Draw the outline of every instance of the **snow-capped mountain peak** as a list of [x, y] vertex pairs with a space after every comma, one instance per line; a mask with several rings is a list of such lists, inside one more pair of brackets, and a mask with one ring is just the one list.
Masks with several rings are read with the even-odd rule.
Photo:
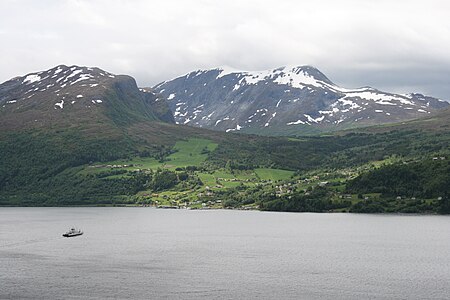
[[[320, 87], [327, 85], [333, 85], [333, 83], [322, 73], [316, 68], [309, 66], [287, 66], [269, 70], [259, 71], [242, 71], [227, 66], [214, 69], [218, 71], [217, 79], [231, 75], [238, 76], [240, 85], [251, 85], [270, 80], [276, 83], [290, 85], [294, 87], [303, 87], [309, 85]], [[197, 74], [205, 72], [200, 70]]]
[[198, 70], [156, 86], [155, 90], [161, 93], [168, 99], [177, 123], [226, 131], [242, 131], [263, 133], [268, 131], [280, 133], [291, 132], [293, 128], [311, 130], [312, 127], [328, 130], [344, 126], [358, 126], [396, 122], [416, 118], [447, 106], [447, 102], [418, 94], [401, 95], [382, 91], [369, 87], [350, 89], [337, 86], [317, 69], [311, 66], [286, 66], [262, 71], [243, 71], [228, 67], [221, 67], [208, 70]]

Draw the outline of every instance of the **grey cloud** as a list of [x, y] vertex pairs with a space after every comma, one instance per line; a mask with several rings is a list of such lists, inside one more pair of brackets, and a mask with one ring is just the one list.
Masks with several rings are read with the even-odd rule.
[[141, 86], [150, 86], [193, 70], [226, 65], [245, 70], [259, 70], [281, 66], [310, 64], [319, 68], [335, 82], [350, 87], [368, 85], [394, 92], [422, 92], [450, 100], [449, 76], [450, 56], [450, 2], [442, 0], [399, 0], [395, 1], [349, 0], [338, 1], [328, 0], [304, 1], [285, 0], [277, 1], [248, 0], [244, 1], [186, 0], [146, 1], [95, 0], [91, 1], [60, 0], [20, 1], [0, 1], [0, 38], [2, 42], [0, 49], [0, 82], [17, 75], [48, 68], [60, 63], [97, 66], [112, 72], [133, 75]]

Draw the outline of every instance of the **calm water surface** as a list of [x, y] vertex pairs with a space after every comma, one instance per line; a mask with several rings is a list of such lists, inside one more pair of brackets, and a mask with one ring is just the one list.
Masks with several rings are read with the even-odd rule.
[[[328, 214], [302, 214], [226, 211], [161, 210], [149, 208], [0, 208], [0, 299], [20, 298], [41, 299], [93, 299], [115, 298], [144, 299], [390, 299], [450, 299], [450, 216], [407, 216]], [[81, 227], [86, 234], [75, 238], [62, 238], [61, 234], [71, 226]]]

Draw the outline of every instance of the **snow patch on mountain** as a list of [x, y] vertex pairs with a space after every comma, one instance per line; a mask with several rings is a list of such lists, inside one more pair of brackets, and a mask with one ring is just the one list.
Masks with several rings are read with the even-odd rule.
[[55, 106], [60, 107], [58, 108], [63, 109], [64, 105], [64, 100], [61, 100], [61, 102], [55, 103]]
[[71, 81], [71, 85], [77, 84], [76, 83], [81, 81], [91, 79], [89, 78], [93, 78], [95, 77], [90, 74], [81, 74], [78, 79], [72, 82]]
[[324, 84], [320, 81], [311, 76], [302, 69], [297, 67], [298, 68], [288, 68], [278, 69], [273, 72], [273, 77], [277, 77], [274, 81], [275, 83], [288, 85], [297, 88], [303, 88], [307, 85], [311, 85], [317, 87], [323, 87]]
[[282, 100], [281, 98], [277, 103], [276, 106], [276, 108], [278, 108]]
[[307, 114], [305, 114], [303, 115], [307, 118], [308, 122], [314, 123], [318, 123], [324, 120], [325, 116], [321, 116], [321, 117], [314, 118]]
[[238, 124], [237, 124], [235, 128], [226, 129], [226, 132], [239, 131], [243, 128], [243, 127]]
[[296, 125], [301, 124], [305, 124], [307, 123], [303, 121], [299, 119], [299, 120], [292, 122], [286, 123], [286, 125]]
[[35, 74], [31, 74], [27, 76], [26, 76], [24, 80], [23, 79], [23, 83], [30, 84], [41, 80], [41, 77], [39, 75]]

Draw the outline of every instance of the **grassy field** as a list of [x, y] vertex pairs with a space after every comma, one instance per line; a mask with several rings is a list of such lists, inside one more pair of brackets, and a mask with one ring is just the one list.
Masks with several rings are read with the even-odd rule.
[[213, 175], [205, 173], [199, 172], [197, 174], [205, 186], [207, 186], [211, 187], [216, 185], [216, 179]]
[[236, 177], [230, 172], [223, 169], [221, 169], [219, 170], [214, 171], [213, 175], [217, 178], [230, 179], [232, 179]]
[[208, 153], [213, 151], [217, 148], [218, 144], [214, 143], [209, 140], [205, 139], [190, 139], [186, 141], [179, 141], [175, 144], [174, 148], [177, 152], [172, 154], [167, 157], [167, 161], [166, 163], [169, 168], [173, 168], [191, 166], [198, 166], [206, 160]]
[[[175, 144], [174, 149], [176, 152], [168, 156], [164, 162], [161, 162], [151, 157], [147, 158], [136, 157], [126, 160], [118, 160], [90, 166], [79, 172], [82, 174], [92, 174], [97, 173], [111, 169], [110, 165], [133, 165], [128, 167], [122, 167], [119, 169], [130, 171], [141, 169], [150, 169], [155, 170], [158, 168], [164, 168], [174, 170], [179, 167], [194, 166], [200, 166], [206, 159], [209, 152], [213, 151], [217, 148], [218, 144], [206, 139], [191, 139], [184, 141], [179, 141]], [[115, 175], [116, 177], [120, 177], [119, 175]]]
[[274, 181], [281, 180], [287, 180], [295, 173], [292, 171], [283, 170], [279, 169], [259, 168], [254, 170], [256, 171], [255, 172], [259, 178], [259, 179], [264, 180], [270, 180]]

